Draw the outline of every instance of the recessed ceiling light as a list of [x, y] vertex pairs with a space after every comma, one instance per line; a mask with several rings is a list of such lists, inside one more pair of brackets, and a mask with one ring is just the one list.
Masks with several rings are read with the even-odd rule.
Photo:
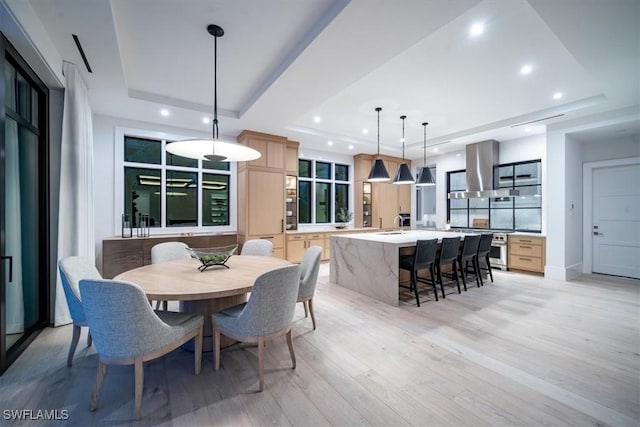
[[208, 124], [212, 121], [207, 117], [203, 117], [202, 120], [202, 121], [204, 124]]
[[457, 153], [456, 156], [456, 157], [460, 157], [461, 155], [461, 153]]
[[471, 27], [469, 31], [469, 34], [474, 37], [476, 37], [484, 33], [484, 24], [482, 23], [476, 23], [471, 26]]
[[362, 134], [366, 134], [364, 135], [368, 134], [368, 129], [364, 128], [363, 130], [362, 128]]
[[353, 150], [354, 148], [354, 146], [353, 145], [349, 145], [348, 148], [349, 150]]
[[169, 110], [165, 109], [161, 109], [160, 112], [160, 114], [164, 117], [166, 117], [170, 115]]
[[333, 146], [333, 140], [332, 142], [331, 140], [327, 142], [328, 146]]
[[561, 92], [557, 92], [553, 94], [553, 99], [557, 100], [562, 98], [563, 97], [563, 93]]
[[322, 119], [321, 118], [320, 116], [314, 116], [313, 121], [316, 123], [320, 123]]
[[438, 152], [439, 151], [437, 147], [435, 148], [433, 148], [433, 152]]
[[532, 127], [528, 126], [524, 128], [524, 131], [526, 132], [530, 132], [534, 129]]
[[528, 75], [529, 74], [533, 71], [533, 67], [531, 65], [527, 64], [525, 65], [523, 65], [520, 70], [520, 74], [524, 75]]

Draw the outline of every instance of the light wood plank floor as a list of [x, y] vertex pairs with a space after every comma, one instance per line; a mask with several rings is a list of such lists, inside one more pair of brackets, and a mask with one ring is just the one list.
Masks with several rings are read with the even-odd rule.
[[[315, 302], [318, 330], [312, 331], [310, 319], [305, 319], [301, 305], [295, 311], [294, 344], [299, 365], [292, 371], [285, 339], [268, 343], [266, 354], [265, 392], [257, 393], [257, 353], [255, 347], [237, 346], [222, 352], [222, 369], [214, 373], [211, 353], [205, 355], [201, 375], [193, 376], [193, 354], [180, 350], [145, 365], [142, 425], [295, 425], [378, 426], [427, 425], [433, 426], [592, 425], [633, 426], [640, 425], [640, 281], [593, 275], [571, 282], [557, 282], [533, 276], [495, 271], [495, 282], [459, 295], [451, 290], [444, 301], [429, 301], [429, 293], [419, 309], [410, 296], [398, 307], [391, 307], [329, 283], [329, 265], [322, 266]], [[70, 425], [131, 425], [133, 410], [133, 367], [109, 367], [96, 413], [87, 411], [98, 362], [93, 348], [85, 348], [85, 331], [71, 369], [64, 362], [71, 336], [71, 326], [47, 329], [0, 379], [0, 409], [68, 409]]]

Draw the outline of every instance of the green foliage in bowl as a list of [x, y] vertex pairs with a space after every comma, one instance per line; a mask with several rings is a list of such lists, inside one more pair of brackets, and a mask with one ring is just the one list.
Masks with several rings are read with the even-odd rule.
[[221, 266], [229, 268], [225, 263], [237, 248], [237, 245], [229, 245], [229, 246], [210, 248], [187, 248], [187, 250], [193, 258], [200, 260], [202, 264], [199, 268], [200, 271], [203, 271], [209, 267], [214, 266]]

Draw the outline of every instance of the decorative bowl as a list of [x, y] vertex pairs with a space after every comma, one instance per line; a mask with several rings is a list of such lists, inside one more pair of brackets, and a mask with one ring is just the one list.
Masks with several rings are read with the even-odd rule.
[[210, 248], [186, 248], [192, 258], [200, 260], [202, 264], [198, 268], [201, 272], [212, 266], [222, 266], [226, 268], [230, 268], [225, 264], [237, 248], [237, 244], [227, 246]]

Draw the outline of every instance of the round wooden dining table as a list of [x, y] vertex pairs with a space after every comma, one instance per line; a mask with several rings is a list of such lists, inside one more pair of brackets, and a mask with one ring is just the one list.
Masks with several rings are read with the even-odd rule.
[[[119, 274], [113, 279], [135, 283], [140, 286], [150, 300], [173, 301], [180, 301], [180, 311], [203, 314], [205, 318], [203, 350], [211, 351], [213, 346], [212, 335], [211, 314], [245, 301], [247, 293], [251, 291], [256, 278], [265, 272], [292, 264], [286, 260], [274, 257], [259, 256], [233, 255], [225, 262], [229, 269], [222, 266], [209, 267], [204, 271], [199, 271], [200, 261], [194, 259], [180, 260], [148, 265]], [[222, 342], [223, 346], [233, 342]]]

